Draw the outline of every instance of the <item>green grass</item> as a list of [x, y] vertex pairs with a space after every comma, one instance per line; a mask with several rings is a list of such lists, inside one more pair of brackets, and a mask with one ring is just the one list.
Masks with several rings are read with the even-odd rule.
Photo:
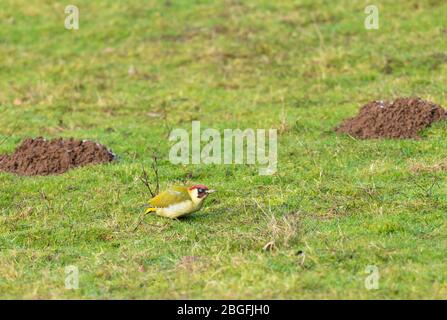
[[[345, 118], [354, 115], [361, 105], [371, 100], [417, 95], [447, 107], [447, 47], [446, 4], [443, 0], [377, 1], [380, 12], [380, 30], [364, 30], [365, 1], [114, 1], [75, 1], [80, 10], [80, 30], [71, 31], [64, 29], [64, 2], [7, 0], [0, 4], [0, 141], [10, 136], [0, 147], [0, 153], [9, 153], [27, 136], [72, 137], [97, 140], [111, 148], [120, 158], [113, 164], [80, 168], [59, 176], [23, 177], [0, 172], [0, 298], [188, 298], [282, 298], [437, 299], [447, 298], [447, 171], [437, 164], [446, 163], [446, 123], [439, 123], [423, 132], [423, 140], [381, 140], [361, 141], [335, 134], [332, 129]], [[170, 146], [167, 138], [170, 128], [191, 128], [191, 120], [200, 120], [203, 128], [279, 128], [278, 174], [259, 177], [256, 165], [172, 165], [167, 158]], [[149, 147], [159, 147], [162, 188], [174, 183], [203, 183], [219, 190], [200, 212], [178, 222], [148, 215], [136, 231], [132, 231], [149, 195], [139, 178], [142, 166], [151, 167]], [[65, 266], [77, 265], [80, 277], [78, 290], [65, 290]], [[375, 264], [380, 273], [379, 290], [365, 290], [366, 267]], [[275, 251], [262, 250], [267, 242], [275, 240]], [[132, 65], [137, 71], [134, 75], [127, 72]]]

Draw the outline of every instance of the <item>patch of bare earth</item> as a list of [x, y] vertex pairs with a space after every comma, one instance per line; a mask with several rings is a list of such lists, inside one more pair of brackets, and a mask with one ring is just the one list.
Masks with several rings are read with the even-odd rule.
[[420, 98], [399, 98], [393, 101], [373, 101], [363, 106], [355, 117], [345, 120], [340, 126], [335, 129], [337, 133], [346, 133], [354, 137], [362, 139], [387, 138], [394, 138], [403, 139], [408, 138], [419, 139], [419, 132], [428, 127], [435, 122], [445, 119], [447, 115], [445, 109], [438, 105]]
[[29, 138], [25, 139], [11, 155], [0, 155], [0, 171], [12, 172], [17, 174], [30, 176], [35, 175], [42, 175], [61, 174], [73, 168], [93, 164], [107, 163], [113, 160], [116, 156], [103, 145], [91, 141], [60, 138], [49, 140], [40, 137], [35, 139]]

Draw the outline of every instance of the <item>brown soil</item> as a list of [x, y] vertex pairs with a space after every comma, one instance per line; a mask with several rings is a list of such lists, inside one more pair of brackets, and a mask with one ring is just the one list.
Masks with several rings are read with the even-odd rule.
[[447, 114], [443, 108], [431, 102], [423, 100], [419, 98], [399, 98], [393, 101], [373, 101], [363, 106], [355, 117], [344, 121], [340, 126], [335, 129], [337, 133], [347, 133], [355, 137], [363, 139], [378, 138], [419, 138], [418, 132], [435, 122], [446, 118]]
[[89, 164], [98, 164], [112, 161], [115, 155], [105, 147], [92, 141], [83, 141], [72, 139], [64, 139], [60, 138], [52, 140], [46, 140], [40, 137], [35, 139], [29, 138], [25, 139], [15, 151], [12, 155], [0, 155], [0, 171], [5, 171], [15, 173], [21, 175], [40, 175], [61, 174], [75, 167], [82, 166]]

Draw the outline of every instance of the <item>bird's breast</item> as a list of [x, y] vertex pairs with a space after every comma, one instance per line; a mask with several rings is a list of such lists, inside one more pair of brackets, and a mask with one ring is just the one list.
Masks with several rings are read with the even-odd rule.
[[199, 209], [191, 200], [187, 200], [169, 206], [164, 208], [158, 208], [156, 212], [158, 215], [171, 218], [175, 218], [186, 215], [195, 211]]

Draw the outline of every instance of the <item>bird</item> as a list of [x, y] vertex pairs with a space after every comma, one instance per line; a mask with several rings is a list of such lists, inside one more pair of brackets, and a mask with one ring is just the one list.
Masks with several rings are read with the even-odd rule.
[[146, 209], [145, 214], [154, 213], [160, 216], [175, 219], [195, 212], [201, 209], [205, 200], [209, 194], [216, 192], [216, 190], [209, 189], [206, 185], [198, 184], [190, 187], [182, 186], [173, 186], [149, 200], [149, 207]]

